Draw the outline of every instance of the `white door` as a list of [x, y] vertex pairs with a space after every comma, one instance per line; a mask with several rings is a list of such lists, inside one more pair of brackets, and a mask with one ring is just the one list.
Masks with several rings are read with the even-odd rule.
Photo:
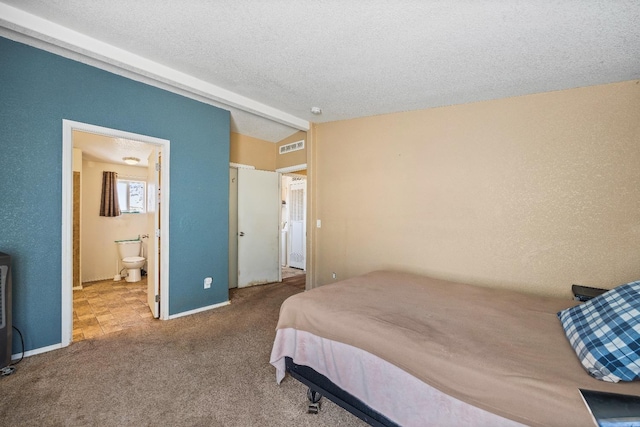
[[161, 157], [159, 148], [155, 146], [148, 159], [147, 196], [147, 211], [148, 223], [147, 228], [149, 236], [147, 244], [147, 253], [145, 254], [147, 259], [147, 296], [148, 304], [155, 318], [159, 318], [160, 270], [159, 262], [160, 256], [159, 250], [160, 246], [160, 187], [159, 187], [161, 168]]
[[279, 174], [274, 172], [239, 168], [237, 181], [238, 195], [238, 288], [279, 281], [281, 276], [279, 261], [280, 229], [279, 225], [281, 204]]
[[302, 269], [306, 268], [306, 179], [297, 179], [291, 182], [289, 192], [289, 231], [290, 241], [288, 259], [290, 267]]

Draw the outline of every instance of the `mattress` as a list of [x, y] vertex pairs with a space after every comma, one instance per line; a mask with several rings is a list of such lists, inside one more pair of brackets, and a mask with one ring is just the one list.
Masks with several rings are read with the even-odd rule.
[[278, 330], [271, 356], [271, 362], [277, 369], [276, 379], [279, 384], [285, 377], [285, 357], [290, 357], [298, 364], [310, 367], [331, 380], [337, 386], [397, 424], [405, 427], [444, 426], [462, 425], [471, 426], [514, 427], [523, 425], [509, 420], [456, 399], [421, 381], [394, 365], [367, 352], [349, 345], [319, 337], [307, 332], [288, 328]]
[[[473, 408], [496, 416], [493, 421], [509, 420], [526, 425], [544, 425], [583, 426], [592, 423], [588, 410], [582, 402], [578, 389], [583, 388], [630, 394], [640, 394], [638, 383], [604, 383], [591, 377], [585, 372], [565, 337], [556, 312], [577, 303], [572, 300], [537, 296], [511, 291], [486, 288], [399, 272], [379, 271], [356, 277], [292, 296], [282, 304], [272, 358], [280, 379], [283, 373], [279, 358], [289, 356], [298, 364], [308, 365], [342, 387], [352, 387], [347, 383], [369, 380], [377, 375], [376, 365], [369, 365], [363, 354], [370, 355], [406, 374], [401, 383], [389, 388], [386, 382], [364, 386], [369, 395], [379, 395], [400, 409], [390, 416], [365, 394], [363, 401], [394, 421], [397, 413], [419, 411], [424, 425], [429, 423], [438, 407], [447, 407], [452, 422], [466, 422], [466, 410]], [[415, 392], [411, 382], [417, 381], [440, 393], [438, 402], [445, 402], [443, 395], [470, 408], [444, 403], [426, 409], [422, 403], [410, 403], [406, 396]], [[355, 349], [354, 355], [326, 355], [323, 346], [336, 344]], [[362, 366], [345, 370], [344, 365], [356, 359]], [[341, 379], [346, 371], [354, 373], [347, 382]], [[487, 425], [478, 414], [476, 425]], [[312, 354], [323, 354], [322, 359], [314, 360]], [[289, 331], [295, 331], [298, 336], [291, 338]]]

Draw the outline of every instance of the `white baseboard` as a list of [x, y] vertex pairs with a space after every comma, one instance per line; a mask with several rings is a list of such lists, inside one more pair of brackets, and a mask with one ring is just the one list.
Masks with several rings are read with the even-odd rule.
[[[56, 344], [31, 350], [27, 351], [24, 353], [24, 357], [27, 357], [42, 353], [48, 352], [50, 351], [59, 349], [63, 347], [61, 343], [57, 343], [59, 344]], [[12, 360], [16, 360], [23, 356], [19, 353], [17, 354], [12, 355]]]
[[[230, 304], [230, 301], [227, 301], [220, 303], [196, 309], [184, 312], [169, 316], [169, 320], [190, 315], [222, 307]], [[27, 357], [46, 352], [63, 348], [62, 343], [56, 344], [31, 350], [25, 352], [23, 357]], [[12, 360], [16, 360], [23, 356], [20, 353], [12, 355]]]
[[171, 320], [177, 318], [186, 316], [213, 309], [219, 308], [230, 304], [230, 301], [220, 303], [200, 308], [184, 312], [172, 315], [170, 315], [168, 319]]

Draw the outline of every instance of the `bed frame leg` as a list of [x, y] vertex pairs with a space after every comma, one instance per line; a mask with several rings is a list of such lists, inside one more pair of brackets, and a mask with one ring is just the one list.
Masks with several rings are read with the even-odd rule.
[[322, 396], [319, 392], [315, 391], [310, 388], [308, 388], [307, 394], [308, 400], [309, 398], [310, 403], [308, 407], [308, 413], [311, 414], [318, 414], [318, 413], [320, 409], [320, 401], [322, 397]]

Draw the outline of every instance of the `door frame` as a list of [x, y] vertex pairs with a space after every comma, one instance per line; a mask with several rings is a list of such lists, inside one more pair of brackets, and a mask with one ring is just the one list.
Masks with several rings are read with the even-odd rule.
[[[310, 268], [311, 266], [309, 258], [310, 253], [309, 246], [311, 241], [309, 233], [309, 224], [310, 200], [308, 191], [309, 187], [309, 175], [307, 171], [307, 178], [306, 176], [307, 186], [306, 195], [307, 199], [305, 206], [305, 220], [304, 224], [305, 228], [304, 230], [306, 237], [305, 270], [304, 271], [307, 276], [306, 289], [310, 289]], [[294, 174], [299, 171], [308, 170], [308, 163], [300, 164], [276, 169], [276, 172], [279, 172], [281, 177], [284, 174]]]
[[160, 303], [160, 319], [167, 320], [169, 316], [169, 211], [170, 180], [169, 176], [170, 166], [170, 141], [150, 136], [63, 119], [62, 152], [62, 201], [61, 272], [61, 347], [66, 347], [72, 342], [73, 324], [73, 291], [71, 286], [73, 275], [72, 239], [73, 195], [73, 148], [72, 131], [76, 130], [118, 138], [130, 139], [160, 146], [163, 153], [163, 172], [161, 176], [160, 214], [162, 218], [160, 231], [161, 235], [160, 251], [162, 268], [161, 273], [160, 293], [162, 297]]

